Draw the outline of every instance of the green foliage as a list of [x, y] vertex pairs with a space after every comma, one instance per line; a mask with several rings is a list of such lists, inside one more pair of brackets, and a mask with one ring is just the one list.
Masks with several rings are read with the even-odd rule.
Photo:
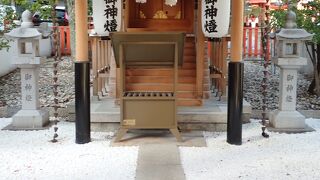
[[[320, 44], [320, 0], [315, 0], [311, 2], [309, 2], [305, 5], [306, 9], [298, 10], [294, 5], [292, 9], [296, 14], [297, 16], [297, 23], [298, 27], [303, 28], [309, 32], [314, 34], [314, 38], [313, 39], [314, 43], [319, 44]], [[279, 9], [271, 12], [271, 21], [270, 25], [272, 29], [276, 30], [280, 28], [283, 28], [285, 24], [286, 11], [281, 9]], [[296, 1], [293, 1], [293, 4], [297, 4], [298, 0], [294, 0]]]
[[54, 3], [55, 5], [56, 0], [38, 0], [34, 3], [32, 3], [30, 8], [33, 13], [39, 13], [41, 19], [50, 19], [51, 16], [52, 18], [52, 14]]
[[88, 0], [88, 15], [91, 16], [92, 16], [93, 11], [92, 4], [92, 0]]
[[285, 23], [285, 21], [286, 11], [282, 9], [278, 9], [270, 12], [271, 18], [270, 25], [273, 30], [277, 30], [283, 27], [284, 27]]
[[[56, 1], [57, 0], [37, 0], [34, 2], [29, 1], [31, 0], [16, 0], [14, 1], [16, 6], [22, 9], [22, 12], [27, 9], [29, 10], [33, 13], [39, 13], [40, 17], [44, 19], [49, 19], [47, 18], [51, 17], [51, 12], [52, 8]], [[0, 4], [10, 5], [11, 4], [11, 0], [0, 0]], [[22, 16], [20, 15], [22, 14], [18, 14], [18, 17]]]
[[4, 26], [4, 32], [8, 32], [10, 30], [15, 27], [13, 21], [15, 18], [16, 20], [16, 14], [12, 8], [10, 7], [12, 6], [5, 6], [5, 7], [0, 9], [0, 24], [3, 28]]
[[262, 8], [260, 7], [252, 7], [251, 13], [249, 13], [255, 16], [255, 17], [259, 17], [259, 16], [262, 12]]
[[9, 42], [11, 41], [7, 39], [4, 37], [2, 36], [4, 35], [0, 35], [0, 52], [2, 49], [6, 49], [8, 51], [10, 47]]
[[14, 11], [11, 7], [12, 6], [2, 6], [2, 8], [0, 8], [0, 25], [2, 28], [0, 31], [0, 50], [5, 49], [8, 51], [10, 47], [9, 44], [9, 42], [11, 41], [4, 37], [4, 33], [6, 33], [8, 32], [15, 27], [15, 24], [13, 22], [14, 19], [16, 19], [16, 15]]
[[252, 6], [248, 3], [246, 3], [245, 6], [245, 16], [251, 17], [249, 16], [254, 15], [256, 17], [260, 17], [258, 16], [262, 13], [262, 9], [261, 7], [253, 6]]
[[313, 40], [316, 44], [320, 44], [320, 0], [315, 0], [312, 2], [308, 2], [307, 7], [306, 9], [305, 9], [300, 12], [303, 17], [301, 21], [300, 22], [301, 27], [305, 29], [309, 32], [314, 34], [314, 36]]
[[[14, 25], [13, 20], [16, 20], [21, 18], [21, 14], [20, 14], [16, 12], [11, 8], [10, 9], [11, 1], [12, 0], [0, 0], [0, 4], [3, 5], [7, 5], [4, 9], [0, 9], [0, 22], [1, 26], [5, 26], [3, 25], [6, 24], [4, 31], [0, 31], [0, 50], [4, 49], [5, 48], [8, 50], [10, 46], [9, 45], [10, 41], [6, 39], [3, 35], [5, 33], [9, 31], [14, 28], [15, 28], [15, 23]], [[32, 2], [29, 0], [14, 0], [16, 7], [18, 7], [22, 10], [20, 13], [27, 9], [31, 11], [33, 13], [38, 13], [42, 19], [48, 19], [53, 15], [51, 15], [53, 8], [54, 3], [55, 4], [56, 0], [37, 0], [36, 2]]]

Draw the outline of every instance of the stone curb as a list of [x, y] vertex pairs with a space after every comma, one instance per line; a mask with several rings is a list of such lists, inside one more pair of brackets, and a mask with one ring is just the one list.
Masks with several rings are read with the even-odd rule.
[[[320, 110], [298, 110], [298, 112], [299, 112], [305, 116], [307, 118], [311, 118], [320, 119]], [[262, 110], [252, 110], [251, 118], [254, 119], [261, 119], [262, 117]], [[267, 112], [268, 113], [271, 111]]]

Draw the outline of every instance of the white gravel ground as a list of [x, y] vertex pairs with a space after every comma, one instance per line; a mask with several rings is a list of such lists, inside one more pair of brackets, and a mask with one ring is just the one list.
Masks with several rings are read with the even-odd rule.
[[[92, 142], [84, 145], [78, 145], [74, 143], [74, 123], [61, 122], [58, 126], [59, 142], [54, 144], [50, 142], [53, 134], [53, 129], [37, 131], [0, 131], [0, 179], [69, 179], [99, 179], [122, 180], [127, 180], [134, 179], [138, 154], [138, 147], [110, 147], [110, 137], [114, 134], [108, 133], [92, 133]], [[11, 119], [0, 119], [0, 130], [10, 123]]]
[[304, 179], [311, 180], [316, 180], [320, 179], [320, 120], [314, 119], [308, 119], [307, 123], [317, 131], [301, 134], [288, 134], [270, 133], [270, 138], [266, 139], [261, 136], [261, 127], [257, 120], [252, 123], [243, 125], [243, 144], [239, 146], [230, 145], [226, 143], [226, 133], [205, 133], [208, 147], [197, 148], [183, 147], [180, 148], [182, 162], [185, 174], [188, 180], [231, 179], [265, 179], [282, 180], [286, 179], [291, 180], [295, 179], [300, 180]]
[[[316, 119], [308, 119], [307, 123], [317, 131], [301, 134], [289, 134], [269, 133], [271, 138], [267, 139], [261, 137], [260, 125], [257, 120], [243, 126], [243, 145], [239, 146], [230, 145], [226, 143], [226, 133], [222, 132], [210, 133], [206, 132], [205, 135], [208, 147], [180, 147], [181, 159], [186, 176], [188, 180], [231, 179], [271, 179], [276, 180], [291, 179], [320, 179], [320, 168], [319, 164], [320, 160], [320, 120]], [[114, 134], [110, 133], [96, 132], [92, 133], [92, 142], [84, 145], [78, 145], [74, 143], [74, 123], [61, 122], [59, 125], [59, 142], [55, 144], [48, 141], [52, 138], [53, 133], [52, 129], [39, 131], [0, 131], [0, 179], [94, 179], [127, 180], [134, 179], [136, 169], [138, 153], [138, 147], [110, 147], [110, 138]], [[0, 128], [4, 127], [10, 123], [11, 119], [0, 119]]]

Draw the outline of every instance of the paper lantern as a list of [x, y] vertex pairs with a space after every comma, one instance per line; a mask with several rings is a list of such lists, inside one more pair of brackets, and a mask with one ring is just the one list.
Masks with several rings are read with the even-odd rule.
[[177, 4], [177, 0], [165, 0], [165, 4], [171, 6], [175, 6]]
[[94, 30], [98, 35], [109, 36], [109, 33], [112, 32], [120, 31], [121, 25], [122, 0], [93, 0], [92, 4], [93, 10], [93, 14]]
[[213, 38], [217, 38], [222, 37], [228, 34], [229, 25], [230, 17], [230, 0], [202, 0], [202, 5], [201, 3], [202, 8], [202, 12], [201, 16], [202, 20], [202, 30], [205, 36], [208, 37]]

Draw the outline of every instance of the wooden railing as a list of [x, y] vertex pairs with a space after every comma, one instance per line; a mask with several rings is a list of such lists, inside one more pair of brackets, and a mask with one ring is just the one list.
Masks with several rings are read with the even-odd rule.
[[[261, 29], [258, 27], [254, 28], [248, 27], [244, 27], [243, 32], [243, 58], [246, 60], [253, 60], [262, 59], [263, 55], [263, 51], [261, 39]], [[268, 53], [266, 55], [268, 59], [269, 60], [270, 60], [271, 48], [270, 50], [271, 42], [268, 38], [267, 43], [267, 51]]]
[[70, 40], [71, 42], [70, 33], [70, 27], [68, 26], [58, 26], [59, 37], [60, 47], [59, 52], [60, 50], [59, 54], [62, 55], [71, 55], [71, 47]]
[[224, 37], [222, 38], [217, 38], [213, 39], [209, 42], [208, 43], [208, 52], [210, 60], [210, 62], [209, 66], [211, 83], [214, 87], [214, 88], [218, 90], [218, 94], [216, 94], [220, 97], [226, 95], [227, 77], [227, 67], [228, 47], [228, 42], [230, 41], [230, 37]]
[[111, 58], [111, 41], [102, 37], [98, 36], [90, 36], [90, 40], [92, 56], [92, 66], [93, 88], [93, 96], [99, 97], [102, 96], [106, 95], [107, 92], [108, 94], [108, 87], [110, 74]]
[[[230, 43], [231, 37], [224, 37], [222, 38], [215, 38], [208, 42], [208, 53], [210, 61], [209, 70], [210, 68], [210, 75], [211, 83], [218, 92], [218, 96], [224, 96], [226, 91], [227, 79], [227, 60], [230, 54]], [[263, 56], [263, 52], [261, 38], [261, 29], [257, 27], [258, 28], [252, 28], [244, 27], [243, 38], [243, 56], [244, 60], [262, 60]], [[271, 46], [274, 46], [274, 41], [269, 39], [268, 38], [267, 45], [267, 52], [266, 56], [270, 61], [271, 55]]]

